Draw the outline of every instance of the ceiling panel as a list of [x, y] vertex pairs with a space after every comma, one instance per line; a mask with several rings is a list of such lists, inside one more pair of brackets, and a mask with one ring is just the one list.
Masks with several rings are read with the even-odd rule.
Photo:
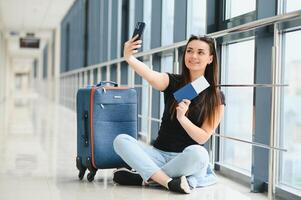
[[[8, 55], [12, 58], [39, 58], [45, 44], [50, 41], [53, 33], [53, 30], [59, 26], [62, 19], [71, 7], [75, 0], [0, 0], [0, 29], [5, 33], [5, 37], [7, 41], [7, 51]], [[19, 45], [19, 38], [25, 36], [29, 32], [34, 33], [36, 37], [40, 38], [40, 49], [20, 48]], [[10, 34], [12, 31], [16, 33], [15, 35]]]
[[52, 29], [58, 26], [63, 17], [71, 6], [75, 0], [0, 0], [0, 17], [2, 22], [5, 29], [10, 30], [32, 30], [33, 31], [41, 29]]

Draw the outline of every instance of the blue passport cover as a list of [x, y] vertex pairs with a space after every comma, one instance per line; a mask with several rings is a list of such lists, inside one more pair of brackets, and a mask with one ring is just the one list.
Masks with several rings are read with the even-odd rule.
[[194, 98], [202, 91], [209, 87], [209, 83], [207, 81], [204, 77], [205, 76], [202, 76], [200, 77], [194, 81], [186, 85], [179, 89], [175, 92], [173, 94], [175, 98], [178, 103], [182, 101], [184, 99], [192, 100]]

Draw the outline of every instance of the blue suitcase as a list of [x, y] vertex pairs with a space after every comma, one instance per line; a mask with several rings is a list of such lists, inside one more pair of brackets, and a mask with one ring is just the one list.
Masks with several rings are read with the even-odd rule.
[[[120, 87], [114, 82], [108, 81], [104, 81], [95, 86], [79, 89], [77, 93], [77, 150], [76, 165], [79, 171], [78, 179], [82, 180], [85, 174], [86, 169], [90, 170], [87, 176], [88, 181], [93, 181], [98, 168], [99, 169], [105, 169], [112, 168], [127, 167], [126, 163], [116, 154], [113, 148], [113, 141], [118, 134], [128, 134], [137, 139], [137, 97], [136, 90], [124, 87]], [[112, 84], [115, 86], [108, 86], [105, 84]]]

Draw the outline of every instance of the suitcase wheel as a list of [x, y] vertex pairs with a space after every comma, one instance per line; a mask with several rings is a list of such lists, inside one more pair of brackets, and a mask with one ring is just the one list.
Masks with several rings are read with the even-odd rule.
[[78, 176], [80, 180], [82, 180], [85, 174], [85, 171], [79, 171], [79, 172]]
[[89, 174], [88, 172], [87, 179], [90, 183], [91, 182], [93, 181], [96, 173], [90, 172]]
[[93, 181], [97, 171], [97, 169], [93, 167], [91, 158], [89, 157], [87, 157], [86, 164], [89, 171], [88, 175], [87, 176], [88, 181], [91, 182]]
[[80, 180], [82, 180], [85, 174], [86, 169], [87, 169], [86, 167], [82, 165], [82, 161], [81, 157], [77, 156], [76, 159], [76, 166], [79, 171], [79, 172], [78, 176]]

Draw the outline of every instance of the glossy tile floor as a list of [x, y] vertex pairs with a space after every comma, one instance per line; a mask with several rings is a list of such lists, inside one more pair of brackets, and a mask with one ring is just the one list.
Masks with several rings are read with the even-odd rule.
[[78, 172], [75, 166], [76, 146], [76, 116], [74, 112], [62, 106], [49, 102], [46, 98], [36, 96], [29, 98], [21, 98], [7, 101], [0, 106], [0, 200], [32, 200], [36, 199], [51, 200], [63, 200], [88, 199], [107, 200], [120, 199], [124, 200], [165, 199], [178, 199], [231, 200], [255, 200], [267, 199], [266, 195], [250, 193], [248, 188], [234, 182], [224, 177], [220, 176], [218, 184], [209, 187], [196, 189], [191, 194], [187, 195], [176, 194], [160, 188], [140, 187], [128, 187], [115, 185], [112, 180], [112, 170], [106, 170], [98, 171], [94, 182], [90, 183], [87, 180], [79, 181], [77, 177]]

